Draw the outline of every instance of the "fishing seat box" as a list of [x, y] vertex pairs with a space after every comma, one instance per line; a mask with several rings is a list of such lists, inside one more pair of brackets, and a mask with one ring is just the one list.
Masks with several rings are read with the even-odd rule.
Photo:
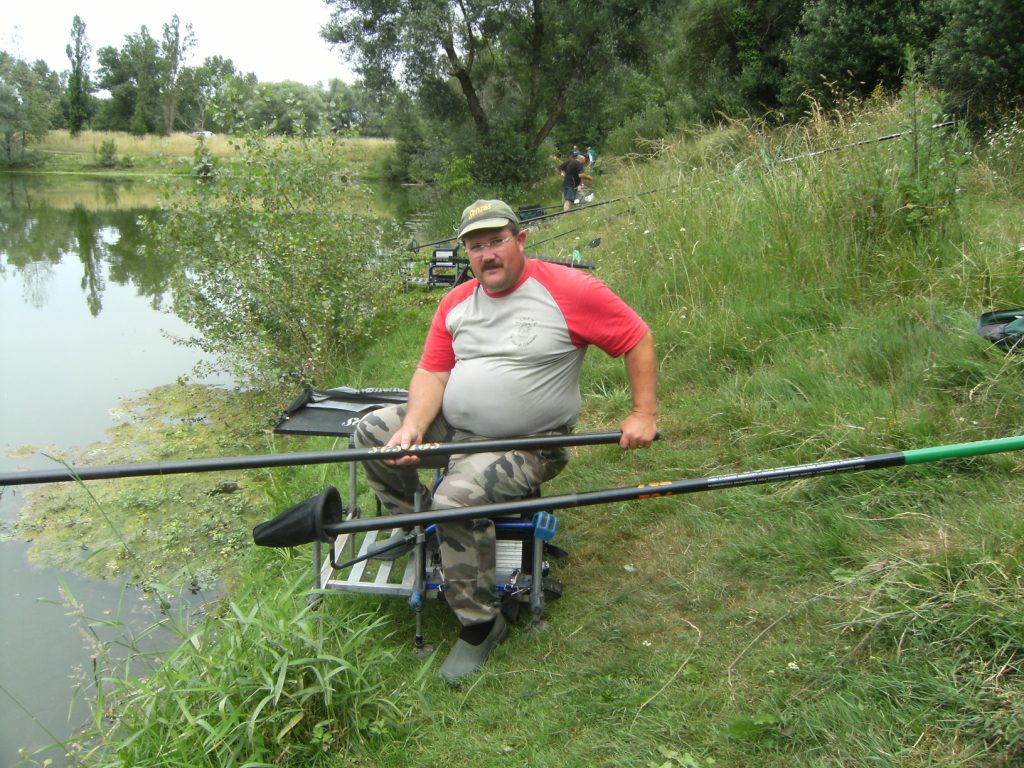
[[[313, 543], [313, 602], [329, 591], [398, 596], [407, 598], [418, 615], [422, 599], [443, 596], [444, 580], [433, 526], [428, 526], [411, 554], [391, 561], [365, 557], [373, 545], [390, 537], [397, 529], [340, 535], [330, 544]], [[550, 543], [551, 530], [543, 531], [530, 519], [500, 518], [495, 520], [497, 544], [497, 589], [505, 614], [515, 621], [520, 604], [529, 604], [536, 620], [542, 611], [545, 599], [556, 599], [561, 593], [561, 583], [545, 577], [549, 569], [548, 558], [559, 559], [566, 553]], [[317, 390], [307, 387], [285, 410], [274, 430], [278, 434], [348, 438], [350, 447], [355, 426], [363, 416], [381, 407], [407, 402], [407, 391], [403, 389], [353, 389], [345, 387]], [[344, 518], [351, 519], [362, 515], [358, 500], [358, 462], [349, 462]], [[377, 514], [382, 514], [379, 503], [374, 499]]]

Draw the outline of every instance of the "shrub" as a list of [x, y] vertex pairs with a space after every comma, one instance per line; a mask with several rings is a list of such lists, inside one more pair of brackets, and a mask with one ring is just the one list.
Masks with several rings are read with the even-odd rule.
[[606, 141], [607, 151], [613, 154], [634, 155], [649, 159], [657, 154], [652, 148], [657, 145], [656, 140], [661, 139], [671, 132], [677, 118], [672, 108], [661, 105], [651, 105], [645, 109], [629, 118], [610, 133]]
[[96, 163], [99, 167], [106, 168], [114, 168], [118, 166], [117, 153], [117, 147], [114, 139], [106, 139], [100, 143], [98, 149], [95, 149]]
[[182, 182], [161, 215], [150, 223], [156, 250], [178, 256], [183, 267], [173, 281], [175, 312], [201, 332], [201, 337], [187, 340], [215, 356], [219, 367], [234, 373], [241, 383], [268, 391], [308, 383], [322, 384], [327, 367], [361, 344], [371, 320], [397, 285], [397, 272], [386, 255], [386, 246], [397, 234], [395, 227], [349, 212], [358, 208], [360, 190], [338, 160], [336, 141], [326, 138], [270, 142], [254, 135], [240, 149], [240, 161], [213, 175], [207, 183]]
[[190, 170], [191, 175], [195, 178], [200, 179], [208, 179], [213, 175], [215, 168], [215, 159], [211, 151], [206, 146], [203, 138], [201, 136], [196, 142], [193, 152], [193, 163]]
[[448, 160], [443, 162], [442, 167], [435, 177], [436, 182], [444, 192], [455, 195], [463, 194], [474, 185], [472, 174], [474, 166], [474, 160], [472, 156], [458, 156], [454, 155]]

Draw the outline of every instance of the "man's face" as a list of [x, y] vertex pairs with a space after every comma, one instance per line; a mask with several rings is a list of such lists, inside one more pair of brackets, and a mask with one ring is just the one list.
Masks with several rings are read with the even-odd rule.
[[520, 231], [518, 235], [513, 235], [508, 228], [472, 231], [464, 237], [464, 246], [474, 275], [489, 292], [498, 293], [509, 289], [519, 280], [526, 268], [526, 259], [524, 245], [526, 237], [526, 230]]

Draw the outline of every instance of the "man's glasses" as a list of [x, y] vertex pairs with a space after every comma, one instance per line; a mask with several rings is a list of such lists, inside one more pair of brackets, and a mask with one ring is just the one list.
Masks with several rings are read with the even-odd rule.
[[504, 238], [495, 238], [486, 243], [480, 243], [466, 248], [466, 251], [471, 255], [480, 255], [487, 251], [495, 250], [516, 237], [515, 235], [510, 235]]

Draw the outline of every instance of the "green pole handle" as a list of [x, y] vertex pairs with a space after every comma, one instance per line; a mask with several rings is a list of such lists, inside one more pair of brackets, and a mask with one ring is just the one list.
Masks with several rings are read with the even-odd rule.
[[952, 458], [977, 456], [994, 453], [1019, 450], [1024, 449], [1024, 435], [1003, 438], [909, 450], [904, 453], [905, 463], [909, 465]]

